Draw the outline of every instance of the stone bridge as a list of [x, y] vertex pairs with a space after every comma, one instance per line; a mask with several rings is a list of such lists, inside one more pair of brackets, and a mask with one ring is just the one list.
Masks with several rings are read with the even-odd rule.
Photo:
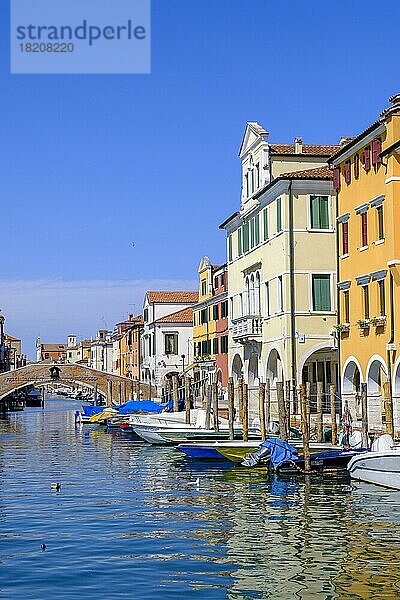
[[45, 363], [40, 362], [30, 364], [15, 370], [0, 374], [0, 401], [9, 394], [28, 385], [39, 387], [48, 384], [59, 384], [67, 386], [81, 385], [91, 388], [106, 397], [108, 405], [112, 402], [122, 403], [131, 398], [135, 392], [143, 399], [149, 398], [149, 386], [133, 380], [106, 372], [96, 370], [85, 366], [74, 364]]

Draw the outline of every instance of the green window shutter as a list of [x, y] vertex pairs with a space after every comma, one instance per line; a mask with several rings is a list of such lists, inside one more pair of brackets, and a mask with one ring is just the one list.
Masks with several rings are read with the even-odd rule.
[[252, 249], [255, 245], [255, 220], [253, 217], [250, 221], [250, 248]]
[[173, 352], [176, 356], [178, 353], [178, 336], [175, 334], [173, 338]]
[[311, 228], [315, 229], [319, 229], [321, 228], [320, 223], [320, 210], [319, 197], [317, 196], [312, 196], [311, 199]]
[[228, 237], [228, 260], [231, 261], [232, 261], [232, 237], [231, 233]]
[[258, 213], [255, 217], [255, 245], [257, 246], [260, 242], [260, 224], [259, 215]]
[[283, 231], [282, 230], [282, 214], [281, 199], [279, 196], [276, 201], [276, 222], [277, 232]]
[[329, 213], [328, 198], [326, 197], [320, 197], [319, 201], [320, 211], [320, 228], [323, 229], [328, 229], [329, 227]]
[[330, 275], [313, 275], [313, 310], [318, 311], [330, 311], [331, 309], [330, 280]]
[[266, 207], [263, 212], [263, 219], [264, 237], [264, 241], [268, 240], [269, 235], [268, 232], [268, 210]]
[[241, 256], [242, 254], [242, 228], [241, 226], [238, 230], [238, 256]]
[[242, 228], [243, 238], [243, 252], [248, 252], [249, 248], [249, 224], [248, 222], [244, 224]]

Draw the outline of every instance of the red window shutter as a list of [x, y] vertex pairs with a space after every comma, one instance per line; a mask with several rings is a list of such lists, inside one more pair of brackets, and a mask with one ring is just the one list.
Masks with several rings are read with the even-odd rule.
[[381, 139], [379, 138], [373, 140], [372, 145], [372, 163], [374, 166], [380, 164], [381, 161], [379, 155], [381, 153], [382, 149]]
[[349, 184], [351, 181], [351, 161], [349, 160], [345, 161], [344, 174], [346, 184]]
[[333, 186], [335, 190], [339, 190], [340, 186], [340, 170], [337, 166], [333, 171]]
[[348, 223], [347, 221], [342, 223], [342, 250], [343, 254], [348, 254]]
[[370, 172], [369, 171], [371, 167], [371, 160], [370, 153], [371, 155], [371, 150], [370, 146], [369, 146], [365, 148], [363, 152], [363, 165], [366, 172]]
[[361, 214], [362, 224], [362, 247], [367, 246], [368, 242], [367, 229], [367, 212], [365, 212]]
[[359, 154], [356, 154], [354, 157], [354, 177], [357, 178], [359, 177]]

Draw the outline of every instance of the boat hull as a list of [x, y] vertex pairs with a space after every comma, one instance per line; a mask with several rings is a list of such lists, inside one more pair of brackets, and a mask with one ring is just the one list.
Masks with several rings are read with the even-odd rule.
[[348, 468], [350, 475], [353, 479], [370, 483], [392, 489], [400, 490], [400, 449], [381, 452], [366, 452], [353, 458], [349, 463]]

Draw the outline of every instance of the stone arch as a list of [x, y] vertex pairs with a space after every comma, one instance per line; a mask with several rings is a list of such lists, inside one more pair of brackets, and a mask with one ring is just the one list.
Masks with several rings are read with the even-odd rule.
[[285, 378], [284, 373], [284, 369], [281, 357], [279, 352], [275, 347], [269, 353], [266, 365], [266, 380], [269, 380], [271, 387], [275, 388], [277, 381], [284, 381]]
[[385, 361], [378, 355], [373, 355], [370, 360], [367, 367], [366, 374], [368, 394], [381, 394], [381, 389], [388, 372]]
[[259, 357], [256, 352], [252, 352], [248, 364], [248, 379], [247, 379], [249, 387], [253, 388], [259, 386]]
[[342, 378], [342, 393], [347, 394], [356, 393], [360, 391], [360, 385], [363, 381], [361, 366], [360, 365], [356, 358], [351, 356], [346, 361], [343, 367]]
[[238, 379], [243, 378], [243, 362], [239, 354], [236, 354], [233, 359], [232, 364], [232, 370], [231, 370], [235, 385], [237, 383]]

